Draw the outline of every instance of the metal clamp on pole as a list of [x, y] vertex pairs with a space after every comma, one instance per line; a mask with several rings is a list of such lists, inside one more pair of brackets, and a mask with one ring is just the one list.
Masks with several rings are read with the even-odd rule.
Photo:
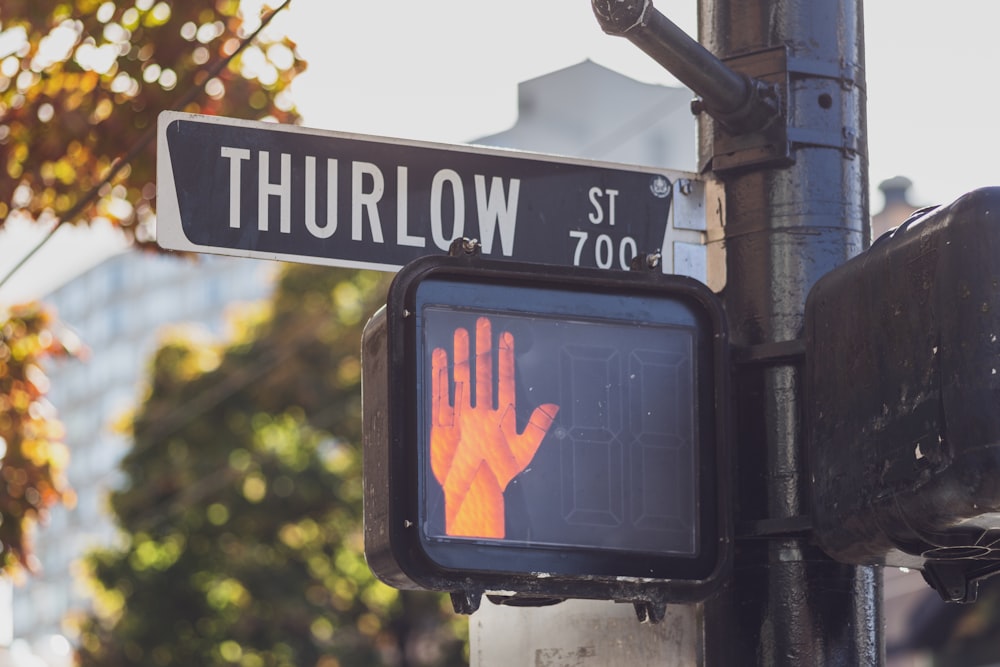
[[592, 0], [593, 10], [602, 28], [607, 34], [625, 37], [668, 70], [702, 99], [704, 110], [732, 132], [737, 134], [761, 131], [772, 123], [780, 114], [774, 92], [764, 83], [733, 70], [654, 8], [652, 0]]

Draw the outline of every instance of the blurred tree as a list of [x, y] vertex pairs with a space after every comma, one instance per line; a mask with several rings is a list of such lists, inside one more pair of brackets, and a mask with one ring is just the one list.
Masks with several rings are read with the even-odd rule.
[[[150, 245], [156, 148], [153, 142], [134, 152], [154, 126], [159, 112], [183, 104], [185, 111], [292, 122], [299, 118], [286, 93], [289, 82], [305, 67], [290, 41], [260, 36], [215, 76], [210, 75], [262, 21], [240, 14], [240, 0], [4, 0], [0, 5], [0, 201], [0, 227], [14, 217], [48, 224], [89, 222], [101, 217], [114, 222], [138, 245]], [[69, 496], [59, 481], [57, 459], [44, 452], [62, 452], [57, 447], [30, 444], [52, 442], [60, 427], [50, 410], [36, 412], [30, 419], [0, 417], [0, 436], [7, 442], [6, 455], [0, 446], [0, 463], [5, 484], [0, 484], [0, 574], [15, 572], [17, 563], [29, 564], [24, 521], [36, 518], [52, 503]], [[39, 389], [0, 358], [0, 416], [19, 409], [25, 387]], [[86, 207], [87, 194], [105, 179], [117, 159], [132, 152], [132, 158]], [[13, 332], [45, 325], [41, 319], [0, 318], [0, 325]], [[21, 442], [32, 451], [23, 455]], [[30, 405], [41, 405], [36, 395]], [[191, 95], [203, 86], [204, 94]]]
[[129, 237], [147, 244], [155, 190], [155, 146], [151, 142], [75, 220], [63, 219], [90, 190], [102, 181], [115, 160], [128, 153], [154, 124], [160, 111], [175, 108], [193, 89], [204, 87], [204, 93], [185, 106], [186, 111], [254, 119], [272, 117], [280, 122], [293, 122], [299, 118], [285, 92], [290, 82], [304, 67], [289, 40], [271, 40], [262, 35], [215, 77], [209, 79], [210, 66], [233, 53], [259, 20], [241, 15], [239, 0], [5, 0], [0, 8], [0, 166], [6, 177], [0, 179], [0, 227], [13, 215], [30, 219], [75, 223], [104, 217], [119, 225]]
[[384, 299], [385, 278], [375, 273], [297, 266], [286, 270], [270, 310], [225, 350], [216, 350], [178, 338], [166, 342], [154, 359], [148, 395], [133, 420], [134, 448], [121, 464], [127, 483], [112, 499], [112, 508], [125, 536], [122, 548], [99, 552], [88, 560], [98, 591], [98, 611], [80, 625], [81, 665], [122, 666], [222, 665], [311, 667], [463, 664], [465, 622], [454, 617], [443, 598], [434, 594], [400, 593], [376, 581], [364, 562], [361, 512], [360, 431], [360, 335], [364, 321]]
[[48, 313], [40, 304], [28, 304], [5, 311], [0, 308], [0, 573], [21, 574], [24, 568], [32, 569], [33, 557], [28, 537], [30, 526], [45, 516], [47, 509], [60, 500], [72, 502], [72, 492], [68, 490], [63, 474], [68, 452], [62, 442], [62, 429], [52, 416], [52, 406], [45, 401], [48, 381], [40, 365], [46, 357], [61, 356], [74, 351], [75, 347], [66, 335], [58, 336]]

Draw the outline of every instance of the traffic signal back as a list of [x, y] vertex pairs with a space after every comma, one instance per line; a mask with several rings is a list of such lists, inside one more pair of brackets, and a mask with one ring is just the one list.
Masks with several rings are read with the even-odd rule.
[[870, 249], [822, 278], [811, 291], [806, 306], [807, 382], [807, 447], [813, 520], [818, 540], [831, 557], [850, 563], [917, 567], [946, 600], [975, 600], [977, 580], [1000, 569], [1000, 200], [1000, 187], [975, 190], [949, 205], [917, 215], [873, 244]]

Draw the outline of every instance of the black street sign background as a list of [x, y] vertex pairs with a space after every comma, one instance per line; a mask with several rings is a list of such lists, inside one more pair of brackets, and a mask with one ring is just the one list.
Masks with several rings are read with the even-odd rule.
[[704, 218], [672, 222], [672, 206], [680, 184], [690, 184], [695, 175], [477, 147], [451, 146], [320, 131], [297, 127], [164, 111], [159, 120], [157, 241], [165, 248], [394, 271], [417, 257], [445, 252], [453, 237], [479, 238], [486, 256], [538, 263], [626, 269], [633, 255], [661, 251], [681, 228], [691, 244], [703, 243]]

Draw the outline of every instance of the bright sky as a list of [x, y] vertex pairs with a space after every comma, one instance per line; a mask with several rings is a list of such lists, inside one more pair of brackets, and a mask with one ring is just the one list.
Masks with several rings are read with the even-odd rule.
[[[298, 40], [300, 53], [310, 64], [293, 93], [309, 127], [459, 143], [506, 129], [516, 120], [516, 83], [588, 58], [644, 82], [675, 83], [661, 68], [625, 40], [601, 33], [587, 0], [376, 0], [368, 2], [293, 0], [290, 11], [276, 26]], [[1000, 23], [1000, 3], [995, 0], [965, 0], [952, 6], [931, 0], [870, 0], [865, 4], [871, 181], [873, 185], [899, 174], [914, 180], [914, 203], [941, 203], [981, 185], [1000, 183], [994, 156], [1000, 154], [1000, 87], [991, 76], [1000, 57], [996, 28]], [[692, 34], [696, 34], [696, 0], [656, 0], [656, 7]], [[881, 209], [881, 198], [873, 187], [872, 212]]]
[[[509, 128], [517, 119], [517, 83], [589, 59], [639, 80], [672, 85], [677, 81], [627, 41], [601, 33], [587, 0], [334, 0], [295, 0], [268, 29], [292, 36], [310, 67], [294, 85], [293, 96], [309, 127], [459, 144]], [[964, 0], [942, 12], [940, 0], [868, 0], [865, 9], [867, 49], [868, 131], [873, 214], [883, 206], [876, 184], [900, 174], [913, 180], [912, 198], [915, 204], [944, 203], [975, 187], [1000, 183], [995, 155], [1000, 155], [1000, 87], [992, 79], [995, 64], [1000, 62], [1000, 42], [995, 33], [1000, 21], [1000, 3], [995, 0]], [[656, 0], [656, 7], [691, 34], [696, 34], [696, 0]], [[0, 289], [0, 302], [32, 294], [40, 284], [31, 266], [64, 265], [39, 257], [14, 282], [32, 289]], [[5, 272], [27, 246], [6, 235], [0, 255], [0, 273]], [[78, 251], [79, 244], [66, 229], [55, 238], [67, 237], [62, 245]], [[265, 0], [242, 0], [250, 10]]]

